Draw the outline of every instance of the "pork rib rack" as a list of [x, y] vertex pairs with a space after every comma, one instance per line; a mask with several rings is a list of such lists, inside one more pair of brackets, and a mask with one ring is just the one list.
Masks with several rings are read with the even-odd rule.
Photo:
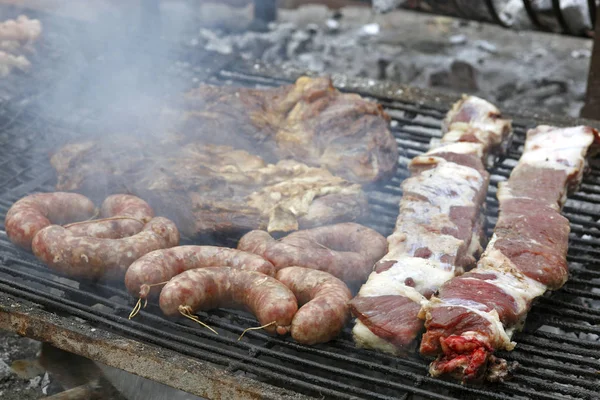
[[499, 218], [493, 236], [475, 270], [446, 282], [421, 311], [421, 316], [426, 318], [426, 330], [420, 348], [421, 354], [440, 357], [430, 365], [430, 373], [434, 376], [449, 374], [463, 381], [482, 378], [493, 380], [503, 379], [507, 371], [507, 363], [492, 356], [495, 350], [512, 350], [516, 345], [511, 340], [513, 332], [521, 327], [533, 301], [547, 290], [556, 290], [566, 282], [568, 273], [566, 258], [570, 228], [568, 220], [560, 214], [568, 192], [574, 190], [581, 181], [588, 153], [592, 145], [598, 144], [598, 132], [588, 127], [559, 128], [547, 126], [540, 126], [528, 132], [523, 155], [507, 181], [499, 183], [498, 195], [500, 210]]
[[413, 346], [417, 336], [423, 328], [423, 321], [417, 317], [422, 304], [447, 280], [474, 267], [476, 259], [483, 249], [483, 209], [489, 181], [483, 162], [491, 156], [503, 152], [512, 135], [511, 122], [502, 118], [498, 109], [493, 105], [479, 98], [467, 96], [454, 105], [444, 121], [443, 129], [447, 131], [437, 146], [426, 153], [416, 157], [408, 164], [412, 175], [402, 183], [403, 196], [394, 232], [388, 238], [388, 254], [377, 263], [374, 270], [351, 303], [352, 310], [357, 319], [353, 332], [356, 344], [361, 347], [373, 348], [394, 354], [402, 353]]

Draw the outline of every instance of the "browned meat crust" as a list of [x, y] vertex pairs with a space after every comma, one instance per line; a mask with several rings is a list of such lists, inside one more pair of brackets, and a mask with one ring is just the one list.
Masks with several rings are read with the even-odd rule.
[[188, 110], [184, 116], [185, 122], [182, 140], [205, 141], [216, 144], [225, 144], [255, 152], [266, 158], [270, 156], [279, 159], [292, 159], [314, 166], [319, 166], [347, 179], [361, 184], [373, 182], [393, 175], [397, 166], [398, 149], [394, 139], [388, 128], [389, 118], [379, 104], [365, 100], [358, 95], [341, 93], [333, 87], [330, 79], [301, 77], [295, 84], [271, 89], [254, 89], [203, 85], [187, 94], [184, 107]]
[[102, 142], [83, 142], [65, 146], [52, 156], [51, 163], [58, 173], [57, 189], [84, 193], [94, 199], [101, 199], [112, 193], [130, 193], [145, 199], [159, 215], [167, 216], [175, 222], [182, 233], [188, 236], [216, 232], [233, 233], [256, 229], [286, 232], [339, 221], [352, 221], [363, 216], [367, 209], [366, 197], [360, 186], [333, 175], [325, 169], [311, 167], [292, 160], [281, 161], [276, 164], [266, 164], [260, 157], [229, 147], [192, 143], [181, 146], [170, 143], [144, 144], [119, 138], [110, 138]]

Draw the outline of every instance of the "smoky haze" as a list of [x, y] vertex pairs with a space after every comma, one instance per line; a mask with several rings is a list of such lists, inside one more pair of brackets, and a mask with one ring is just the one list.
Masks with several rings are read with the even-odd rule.
[[[39, 88], [42, 94], [35, 103], [35, 111], [61, 129], [49, 129], [38, 144], [40, 151], [31, 150], [40, 165], [48, 165], [48, 158], [67, 144], [92, 142], [96, 144], [92, 152], [82, 152], [91, 162], [82, 168], [89, 168], [84, 183], [63, 187], [58, 190], [76, 191], [88, 196], [99, 205], [108, 194], [130, 192], [148, 200], [158, 215], [170, 217], [181, 227], [193, 220], [190, 207], [183, 195], [179, 206], [168, 206], [177, 203], [177, 199], [166, 193], [153, 200], [146, 183], [141, 183], [137, 189], [132, 187], [139, 181], [152, 175], [149, 170], [154, 164], [155, 154], [164, 150], [157, 143], [178, 130], [178, 113], [171, 112], [181, 100], [182, 93], [198, 85], [187, 70], [182, 71], [181, 65], [195, 53], [186, 46], [197, 32], [196, 11], [190, 1], [151, 1], [114, 2], [114, 7], [94, 8], [80, 4], [74, 9], [70, 8], [71, 2], [64, 2], [63, 8], [39, 16], [43, 26], [42, 37], [37, 47], [41, 61], [32, 67], [31, 75], [52, 71], [47, 87]], [[64, 163], [80, 162], [83, 156], [79, 155]]]
[[[158, 14], [156, 2], [144, 1], [145, 8], [130, 4], [100, 11], [91, 22], [72, 24], [42, 20], [47, 37], [62, 57], [52, 67], [56, 75], [38, 103], [40, 113], [63, 127], [56, 136], [46, 133], [46, 139], [51, 141], [51, 164], [59, 182], [52, 189], [82, 193], [99, 205], [111, 193], [133, 193], [150, 203], [156, 214], [174, 220], [183, 236], [207, 235], [221, 244], [249, 230], [263, 227], [275, 232], [284, 232], [334, 221], [357, 220], [367, 214], [367, 198], [360, 185], [383, 178], [394, 170], [397, 160], [397, 145], [388, 129], [386, 117], [380, 107], [353, 95], [345, 95], [332, 89], [330, 79], [301, 79], [299, 84], [264, 90], [202, 86], [185, 97], [181, 94], [198, 85], [194, 78], [198, 64], [211, 65], [215, 71], [222, 57], [192, 44], [200, 29], [194, 7], [175, 1], [163, 1]], [[48, 165], [48, 156], [44, 155], [41, 164]]]
[[[174, 68], [179, 50], [186, 35], [195, 30], [193, 19], [194, 9], [182, 2], [166, 2], [159, 8], [159, 1], [124, 1], [113, 7], [80, 9], [86, 14], [88, 21], [80, 22], [70, 21], [60, 16], [44, 24], [44, 39], [51, 42], [51, 51], [55, 50], [60, 54], [55, 65], [42, 65], [38, 68], [56, 68], [55, 77], [39, 105], [42, 114], [64, 121], [70, 121], [84, 127], [75, 136], [83, 137], [93, 134], [143, 135], [168, 130], [160, 111], [168, 104], [170, 97], [189, 88], [192, 83], [177, 74]], [[69, 15], [78, 12], [69, 8]]]

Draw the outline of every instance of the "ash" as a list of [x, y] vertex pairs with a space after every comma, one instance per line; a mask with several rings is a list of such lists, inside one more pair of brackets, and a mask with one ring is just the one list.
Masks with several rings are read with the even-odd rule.
[[44, 371], [39, 365], [37, 361], [37, 355], [40, 349], [40, 343], [34, 340], [26, 338], [22, 338], [15, 334], [0, 331], [0, 398], [7, 400], [24, 400], [37, 399], [44, 396], [42, 382], [45, 375]]
[[284, 68], [292, 67], [324, 74], [337, 72], [350, 76], [389, 80], [413, 86], [427, 87], [443, 91], [470, 93], [486, 98], [506, 110], [530, 109], [577, 116], [583, 104], [592, 43], [589, 39], [527, 31], [510, 30], [491, 25], [399, 10], [385, 14], [378, 14], [366, 7], [345, 7], [333, 12], [325, 7], [311, 5], [292, 10], [280, 10], [278, 22], [271, 24], [262, 32], [241, 31], [245, 26], [240, 20], [239, 8], [233, 24], [227, 12], [212, 14], [213, 18], [190, 39], [190, 46], [199, 47], [223, 54], [236, 54], [245, 59], [258, 60]]

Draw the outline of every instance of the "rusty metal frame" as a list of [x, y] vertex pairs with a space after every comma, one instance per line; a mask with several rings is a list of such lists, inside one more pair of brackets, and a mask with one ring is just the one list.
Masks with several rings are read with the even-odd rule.
[[41, 306], [23, 299], [0, 292], [0, 329], [10, 331], [49, 344], [58, 348], [181, 390], [209, 399], [261, 399], [306, 400], [314, 398], [241, 376], [235, 376], [227, 369], [205, 362], [150, 344], [131, 339], [88, 324], [79, 318], [60, 316], [44, 310]]
[[[582, 117], [594, 119], [600, 119], [600, 23], [595, 25], [594, 36], [594, 41], [592, 53], [590, 61], [587, 84], [585, 102], [580, 114]], [[600, 21], [600, 7], [596, 7], [596, 21]]]

